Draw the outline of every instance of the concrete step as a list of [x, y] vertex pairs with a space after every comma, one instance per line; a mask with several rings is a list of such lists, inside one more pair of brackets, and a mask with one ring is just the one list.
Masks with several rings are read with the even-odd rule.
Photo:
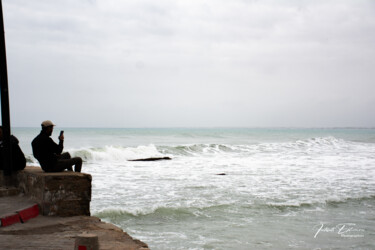
[[23, 223], [39, 215], [39, 208], [37, 204], [26, 197], [21, 195], [16, 196], [12, 196], [0, 197], [0, 227], [3, 227], [18, 223]]

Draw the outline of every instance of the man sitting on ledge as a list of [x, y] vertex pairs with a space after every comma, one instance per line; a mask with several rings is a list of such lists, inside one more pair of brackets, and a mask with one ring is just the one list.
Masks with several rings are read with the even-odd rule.
[[47, 120], [42, 122], [42, 131], [32, 142], [33, 156], [38, 160], [40, 164], [42, 169], [46, 172], [61, 172], [66, 169], [69, 171], [73, 171], [72, 166], [75, 165], [74, 172], [81, 172], [82, 162], [82, 158], [78, 157], [71, 158], [70, 153], [65, 153], [61, 154], [63, 149], [64, 136], [62, 132], [59, 137], [59, 144], [57, 144], [49, 137], [52, 135], [53, 129], [55, 125], [51, 121]]

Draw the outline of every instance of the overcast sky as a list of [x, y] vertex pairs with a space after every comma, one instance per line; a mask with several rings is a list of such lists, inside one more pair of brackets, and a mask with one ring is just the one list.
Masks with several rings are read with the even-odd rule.
[[42, 120], [50, 119], [62, 127], [227, 127], [341, 127], [354, 126], [375, 127], [375, 1], [371, 0], [252, 0], [53, 0], [3, 0], [12, 126], [39, 126]]

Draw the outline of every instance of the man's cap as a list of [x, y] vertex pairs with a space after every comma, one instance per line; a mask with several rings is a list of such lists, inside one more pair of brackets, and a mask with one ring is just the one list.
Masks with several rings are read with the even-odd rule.
[[57, 126], [51, 122], [53, 121], [47, 120], [45, 121], [43, 121], [41, 125], [43, 127], [44, 127]]

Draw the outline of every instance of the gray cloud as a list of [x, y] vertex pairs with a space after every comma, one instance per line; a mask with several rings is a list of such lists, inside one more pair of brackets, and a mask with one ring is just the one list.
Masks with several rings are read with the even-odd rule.
[[107, 0], [87, 1], [7, 0], [4, 5], [9, 80], [11, 95], [11, 117], [13, 126], [37, 126], [43, 119], [52, 119], [64, 126], [110, 126], [121, 127], [184, 126], [375, 126], [374, 110], [375, 98], [374, 72], [375, 60], [375, 18], [373, 1], [226, 1], [222, 0], [192, 1], [125, 1]]

